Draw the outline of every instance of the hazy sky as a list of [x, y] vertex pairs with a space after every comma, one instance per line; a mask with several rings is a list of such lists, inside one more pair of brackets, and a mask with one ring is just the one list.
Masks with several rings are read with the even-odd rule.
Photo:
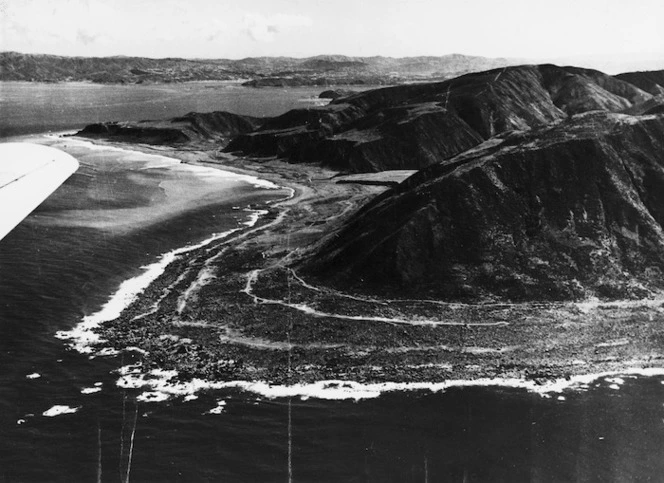
[[407, 56], [458, 53], [496, 57], [545, 58], [597, 55], [623, 56], [627, 54], [647, 55], [664, 52], [664, 0], [284, 0], [0, 0], [0, 49], [31, 53], [90, 56], [124, 55], [235, 58], [266, 55], [305, 56], [324, 54]]

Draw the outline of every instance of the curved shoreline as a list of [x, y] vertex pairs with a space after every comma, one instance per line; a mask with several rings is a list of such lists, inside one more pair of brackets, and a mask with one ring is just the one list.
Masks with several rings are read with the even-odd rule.
[[[109, 356], [117, 355], [121, 351], [107, 347], [95, 352], [93, 347], [107, 342], [95, 331], [104, 323], [117, 319], [130, 306], [141, 297], [142, 293], [154, 282], [165, 273], [169, 265], [186, 254], [198, 251], [220, 241], [231, 241], [234, 233], [241, 232], [236, 236], [241, 237], [251, 233], [256, 227], [260, 228], [261, 217], [267, 214], [267, 210], [256, 210], [248, 207], [244, 210], [251, 212], [247, 221], [241, 222], [243, 226], [218, 233], [214, 233], [200, 242], [186, 245], [163, 253], [153, 262], [141, 267], [141, 273], [123, 281], [98, 310], [83, 317], [83, 320], [70, 329], [57, 331], [55, 337], [68, 342], [69, 347], [82, 354]], [[280, 186], [244, 172], [240, 173], [207, 165], [207, 169], [230, 173], [241, 181], [251, 184], [256, 188], [280, 190], [291, 190], [291, 194], [286, 197], [266, 202], [267, 205], [291, 199], [296, 194], [292, 188]], [[129, 153], [136, 152], [149, 156], [153, 156], [206, 169], [205, 165], [189, 163], [179, 159], [139, 149], [131, 149], [112, 143], [97, 143], [87, 140], [74, 140], [89, 149], [117, 151]], [[57, 139], [63, 137], [61, 133], [45, 136]], [[151, 315], [147, 313], [141, 316]]]
[[[128, 305], [115, 321], [96, 326], [106, 354], [124, 350], [137, 351], [144, 365], [121, 377], [119, 384], [136, 388], [144, 386], [161, 395], [145, 396], [146, 402], [183, 394], [192, 399], [198, 390], [240, 388], [269, 398], [281, 394], [314, 397], [322, 387], [332, 390], [337, 383], [347, 387], [350, 393], [378, 393], [394, 390], [426, 390], [475, 385], [514, 387], [544, 393], [554, 392], [554, 388], [574, 386], [579, 381], [624, 374], [661, 375], [664, 357], [655, 342], [662, 332], [655, 321], [663, 310], [661, 301], [549, 304], [459, 304], [420, 300], [385, 300], [340, 292], [309, 283], [289, 268], [314, 242], [329, 234], [360, 205], [386, 187], [334, 183], [334, 172], [317, 167], [291, 165], [272, 159], [242, 159], [204, 149], [176, 150], [139, 145], [138, 151], [168, 156], [181, 161], [264, 179], [291, 190], [290, 196], [268, 203], [269, 213], [254, 225], [208, 246], [189, 251], [150, 282], [137, 303]], [[626, 326], [641, 333], [641, 337], [624, 338]], [[251, 273], [266, 274], [249, 285]], [[283, 301], [269, 305], [260, 301]], [[636, 316], [639, 324], [629, 322]]]

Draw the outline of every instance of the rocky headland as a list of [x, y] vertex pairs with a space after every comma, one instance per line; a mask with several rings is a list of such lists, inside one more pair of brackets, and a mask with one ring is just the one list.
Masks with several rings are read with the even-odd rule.
[[258, 224], [217, 245], [176, 261], [121, 317], [99, 328], [106, 345], [121, 349], [128, 346], [141, 348], [144, 368], [176, 369], [181, 379], [242, 380], [287, 383], [337, 379], [359, 381], [430, 381], [509, 377], [539, 381], [631, 367], [663, 366], [664, 261], [664, 116], [655, 112], [658, 95], [621, 79], [585, 69], [544, 65], [498, 69], [438, 83], [399, 86], [343, 96], [324, 108], [299, 109], [261, 122], [258, 127], [212, 146], [192, 140], [170, 154], [183, 160], [251, 173], [294, 189], [294, 197], [265, 207], [268, 213]]
[[239, 115], [227, 112], [217, 111], [205, 113], [198, 113], [194, 112], [167, 120], [147, 120], [135, 122], [107, 122], [91, 124], [75, 134], [78, 136], [112, 141], [161, 145], [182, 145], [188, 143], [203, 143], [208, 142], [223, 143], [240, 134], [253, 131], [262, 125], [263, 120], [255, 117]]

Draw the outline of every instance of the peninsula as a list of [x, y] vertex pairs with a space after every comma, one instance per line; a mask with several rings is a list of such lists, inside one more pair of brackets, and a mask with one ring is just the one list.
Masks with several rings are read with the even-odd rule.
[[[161, 151], [185, 161], [249, 173], [293, 189], [294, 196], [268, 205], [259, 223], [219, 243], [177, 259], [146, 293], [117, 319], [98, 328], [104, 347], [141, 349], [144, 369], [176, 370], [180, 380], [199, 378], [214, 381], [262, 381], [274, 384], [334, 380], [369, 382], [436, 382], [461, 379], [518, 378], [542, 382], [574, 375], [631, 368], [663, 367], [664, 257], [664, 123], [661, 73], [635, 73], [613, 76], [587, 69], [549, 65], [524, 65], [468, 74], [441, 82], [390, 87], [337, 97], [326, 106], [294, 110], [272, 119], [241, 119], [219, 113], [155, 122], [148, 134], [129, 122], [120, 129], [92, 125], [78, 134], [113, 141], [133, 141], [137, 149]], [[221, 131], [192, 129], [192, 119], [212, 117]], [[154, 138], [160, 128], [169, 129], [169, 136]]]

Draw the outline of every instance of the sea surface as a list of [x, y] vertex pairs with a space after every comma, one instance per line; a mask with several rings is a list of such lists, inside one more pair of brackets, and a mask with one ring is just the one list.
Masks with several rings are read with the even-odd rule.
[[144, 402], [143, 390], [118, 387], [119, 369], [133, 362], [130, 354], [91, 358], [68, 348], [68, 342], [55, 336], [102, 312], [122, 307], [132, 293], [140, 296], [140, 281], [174, 255], [194, 246], [214, 243], [256, 216], [248, 207], [284, 197], [287, 192], [256, 180], [216, 170], [184, 165], [170, 158], [93, 145], [86, 141], [58, 137], [58, 133], [96, 121], [169, 117], [191, 111], [224, 109], [244, 114], [273, 115], [304, 104], [320, 89], [250, 89], [219, 83], [154, 86], [1, 83], [0, 88], [0, 142], [19, 139], [59, 147], [78, 158], [82, 168], [0, 244], [0, 482], [35, 481], [264, 482], [281, 481], [321, 482], [500, 481], [664, 481], [664, 376], [603, 376], [560, 392], [543, 393], [508, 387], [453, 387], [440, 392], [398, 391], [382, 393], [348, 393], [348, 399], [332, 400], [309, 397], [268, 397], [238, 388], [200, 392], [197, 399], [180, 396], [159, 402]]

